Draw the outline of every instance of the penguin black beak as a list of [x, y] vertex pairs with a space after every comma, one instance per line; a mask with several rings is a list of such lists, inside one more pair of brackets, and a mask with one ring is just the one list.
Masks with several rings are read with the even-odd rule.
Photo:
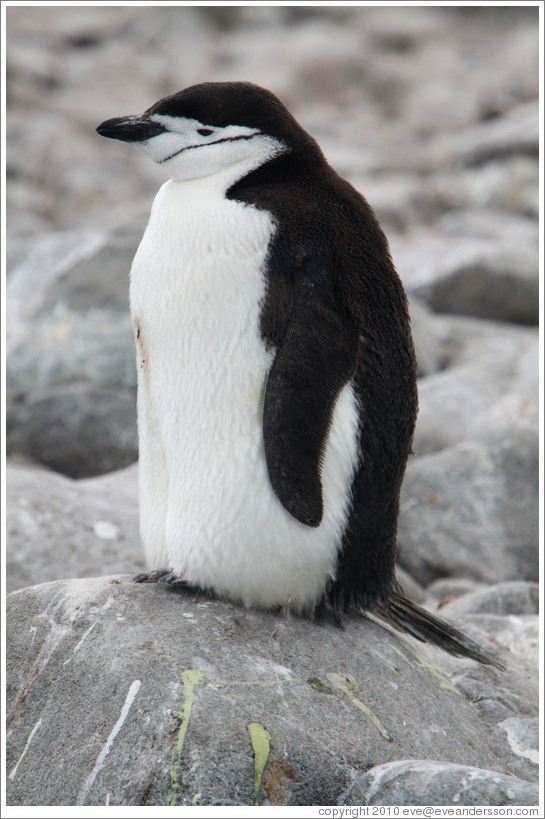
[[166, 132], [166, 129], [161, 125], [150, 120], [145, 116], [129, 116], [113, 118], [105, 121], [98, 126], [96, 130], [98, 134], [107, 138], [120, 140], [126, 142], [138, 142], [147, 140], [161, 133]]

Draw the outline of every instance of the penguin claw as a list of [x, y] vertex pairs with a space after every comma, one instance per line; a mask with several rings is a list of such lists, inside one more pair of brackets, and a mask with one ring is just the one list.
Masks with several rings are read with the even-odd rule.
[[180, 583], [185, 583], [182, 577], [172, 572], [162, 576], [158, 580], [159, 583], [167, 584]]
[[147, 573], [142, 573], [135, 575], [132, 579], [131, 583], [142, 583], [147, 581], [149, 576]]
[[164, 577], [172, 578], [176, 577], [172, 573], [170, 569], [159, 569], [146, 573], [141, 573], [132, 578], [132, 583], [144, 583], [167, 582], [172, 582], [172, 579], [163, 581]]

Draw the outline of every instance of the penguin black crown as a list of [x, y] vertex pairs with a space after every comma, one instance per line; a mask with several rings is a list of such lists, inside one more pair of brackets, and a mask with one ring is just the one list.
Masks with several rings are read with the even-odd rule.
[[464, 635], [406, 599], [395, 581], [396, 537], [400, 489], [412, 441], [417, 411], [416, 367], [406, 296], [390, 257], [387, 241], [367, 201], [329, 166], [318, 145], [272, 93], [249, 82], [200, 83], [159, 101], [142, 115], [109, 119], [96, 129], [103, 136], [132, 143], [163, 168], [168, 179], [155, 198], [148, 225], [130, 271], [130, 296], [137, 348], [141, 534], [149, 567], [161, 567], [134, 580], [186, 583], [257, 607], [286, 607], [302, 613], [371, 611], [398, 628], [453, 652], [488, 663], [499, 664]]

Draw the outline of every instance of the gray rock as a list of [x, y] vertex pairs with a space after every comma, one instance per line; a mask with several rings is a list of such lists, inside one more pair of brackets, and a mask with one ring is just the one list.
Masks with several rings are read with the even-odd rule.
[[[500, 376], [502, 389], [507, 390], [506, 379], [517, 380], [521, 360], [534, 354], [538, 349], [538, 334], [535, 329], [489, 321], [483, 321], [470, 317], [440, 315], [432, 319], [434, 330], [438, 337], [441, 349], [440, 354], [443, 368], [451, 369], [458, 365], [485, 362], [491, 370], [495, 361]], [[533, 389], [537, 392], [537, 383], [534, 376]], [[536, 369], [536, 360], [532, 360], [532, 371]]]
[[398, 543], [398, 558], [401, 565], [421, 584], [426, 585], [439, 578], [459, 576], [489, 583], [522, 579], [538, 582], [538, 433], [520, 426], [497, 431], [481, 442], [466, 442], [434, 454], [419, 458], [409, 463], [402, 491]]
[[535, 784], [491, 770], [430, 760], [405, 759], [375, 767], [357, 778], [341, 801], [342, 805], [390, 805], [453, 806], [486, 805], [502, 806], [507, 805], [537, 805], [539, 801], [539, 789]]
[[[44, 312], [44, 303], [56, 286], [59, 294], [58, 281], [64, 281], [71, 270], [81, 262], [100, 251], [107, 241], [108, 235], [105, 231], [82, 230], [72, 230], [45, 234], [29, 243], [24, 255], [9, 274], [6, 287], [6, 294], [10, 309], [7, 314], [6, 338], [9, 350], [17, 346], [29, 332], [29, 328], [38, 315], [51, 310], [51, 302]], [[61, 288], [60, 301], [65, 298]]]
[[[500, 644], [502, 648], [522, 657], [537, 668], [539, 661], [539, 622], [538, 618], [539, 598], [539, 588], [537, 584], [518, 581], [503, 583], [488, 587], [465, 579], [450, 579], [435, 582], [426, 589], [427, 599], [423, 603], [431, 610], [448, 619], [461, 620], [468, 632], [474, 631], [477, 640], [480, 632], [486, 632], [493, 643]], [[492, 699], [488, 697], [478, 697], [479, 701]]]
[[7, 327], [8, 361], [7, 390], [24, 391], [38, 390], [78, 378], [101, 384], [113, 383], [134, 386], [134, 355], [129, 315], [128, 274], [142, 231], [139, 225], [131, 229], [100, 233], [91, 231], [64, 231], [47, 235], [35, 240], [8, 278], [7, 295], [9, 306]]
[[539, 722], [537, 718], [509, 718], [498, 724], [498, 728], [506, 732], [507, 736], [507, 740], [513, 752], [519, 756], [528, 759], [534, 765], [539, 765]]
[[397, 268], [411, 293], [423, 300], [436, 312], [478, 316], [487, 319], [537, 325], [539, 321], [539, 284], [537, 243], [517, 242], [513, 233], [504, 234], [499, 240], [482, 234], [466, 234], [436, 229], [432, 234], [428, 230], [412, 231], [406, 236], [391, 236], [390, 241]]
[[7, 289], [10, 308], [7, 332], [8, 362], [6, 377], [7, 395], [7, 450], [74, 477], [95, 475], [125, 466], [137, 458], [135, 401], [136, 377], [134, 342], [128, 303], [128, 272], [137, 242], [135, 231], [104, 233], [76, 231], [47, 235], [33, 244], [25, 258], [11, 274]]
[[[468, 239], [478, 239], [482, 241], [481, 249], [490, 251], [495, 246], [509, 247], [513, 246], [524, 251], [529, 249], [535, 251], [539, 250], [539, 231], [536, 219], [525, 214], [524, 207], [516, 208], [494, 209], [490, 206], [484, 208], [482, 201], [479, 206], [468, 204], [451, 208], [437, 219], [436, 225], [442, 233], [459, 240]], [[536, 168], [535, 161], [529, 160], [531, 171], [527, 170], [528, 175], [534, 174]], [[480, 175], [473, 171], [475, 185]], [[502, 165], [503, 169], [507, 176], [509, 165]], [[509, 176], [511, 181], [516, 185], [516, 178]], [[471, 244], [465, 252], [472, 253]], [[460, 197], [465, 201], [466, 197]], [[471, 195], [468, 200], [472, 200]]]
[[[534, 733], [535, 721], [540, 716], [535, 707], [538, 700], [534, 700], [534, 706], [527, 707], [533, 696], [527, 693], [521, 697], [522, 689], [515, 689], [506, 678], [495, 685], [467, 665], [462, 669], [451, 668], [450, 678], [455, 686], [472, 704], [476, 714], [515, 755], [533, 766], [536, 762], [537, 740]], [[475, 638], [482, 640], [485, 633], [493, 646], [501, 647], [502, 657], [508, 651], [512, 663], [517, 665], [530, 681], [536, 684], [539, 671], [539, 643], [540, 621], [538, 616], [465, 615], [462, 619], [464, 631]], [[517, 774], [527, 779], [527, 772], [521, 768]], [[448, 617], [448, 611], [441, 615]]]
[[527, 102], [511, 109], [506, 116], [495, 118], [472, 125], [462, 134], [446, 134], [437, 139], [431, 150], [432, 162], [443, 165], [447, 164], [473, 166], [485, 163], [491, 160], [518, 155], [527, 155], [533, 157], [538, 156], [539, 132], [539, 117], [533, 102]]
[[[537, 584], [518, 581], [487, 587], [464, 580], [442, 580], [433, 584], [427, 589], [428, 599], [424, 605], [448, 620], [462, 622], [464, 629], [478, 640], [479, 634], [486, 633], [490, 641], [537, 668], [539, 663], [539, 588]], [[473, 697], [477, 707], [495, 713], [498, 708], [498, 697], [490, 694], [483, 696], [479, 694]], [[455, 684], [462, 688], [467, 684], [458, 677]], [[471, 681], [470, 688], [475, 684]]]
[[[519, 660], [524, 659], [529, 664], [537, 668], [539, 663], [539, 619], [537, 615], [501, 615], [486, 613], [465, 614], [462, 621], [465, 629], [469, 635], [479, 639], [479, 633], [489, 634], [489, 641], [518, 656]], [[439, 613], [446, 618], [450, 616], [449, 607], [446, 607]]]
[[419, 411], [413, 448], [417, 455], [428, 454], [469, 439], [485, 437], [490, 431], [512, 426], [538, 428], [539, 410], [539, 351], [538, 338], [535, 330], [495, 324], [467, 318], [445, 318], [437, 319], [436, 331], [439, 338], [439, 360], [444, 368], [419, 381]]
[[537, 583], [529, 583], [518, 581], [513, 581], [474, 591], [465, 595], [445, 605], [444, 610], [447, 615], [457, 617], [468, 614], [487, 613], [502, 615], [512, 614], [517, 615], [538, 614], [539, 606], [539, 587]]
[[49, 288], [41, 306], [41, 312], [48, 315], [60, 306], [75, 312], [85, 312], [90, 308], [118, 311], [128, 313], [129, 298], [128, 294], [129, 280], [129, 273], [133, 258], [140, 242], [147, 220], [147, 216], [128, 227], [108, 231], [103, 242], [93, 253], [78, 257], [61, 278], [56, 279], [53, 286]]
[[[379, 175], [373, 173], [372, 157], [368, 155], [366, 162], [338, 146], [327, 150], [335, 157], [337, 165], [346, 168], [347, 177], [365, 196], [375, 211], [388, 236], [401, 234], [401, 239], [422, 225], [468, 236], [494, 235], [503, 243], [508, 239], [508, 243], [521, 247], [531, 233], [530, 246], [535, 246], [537, 220], [539, 216], [539, 193], [536, 184], [539, 172], [537, 159], [526, 156], [516, 156], [488, 162], [483, 166], [443, 171], [428, 175], [423, 186], [421, 174], [402, 168], [385, 167]], [[527, 230], [522, 234], [517, 228], [524, 218]], [[509, 231], [502, 230], [508, 223]]]
[[451, 577], [435, 581], [425, 588], [428, 601], [432, 608], [441, 608], [449, 602], [487, 588], [485, 584], [463, 577], [459, 578]]
[[6, 582], [8, 591], [60, 578], [92, 577], [97, 575], [124, 572], [138, 573], [144, 570], [144, 560], [139, 534], [137, 473], [136, 465], [102, 477], [75, 481], [50, 471], [8, 463], [6, 467]]
[[[481, 225], [486, 221], [489, 227], [497, 230], [502, 222], [506, 221], [505, 215], [518, 214], [531, 219], [535, 226], [535, 220], [539, 218], [539, 195], [535, 185], [538, 175], [537, 160], [529, 156], [517, 155], [489, 161], [480, 167], [459, 168], [454, 172], [438, 175], [430, 192], [441, 205], [443, 211], [455, 210], [462, 204], [474, 208], [474, 215], [478, 214]], [[440, 224], [444, 226], [444, 220], [440, 219]]]
[[[12, 593], [7, 599], [7, 715], [7, 797], [10, 805], [209, 805], [250, 804], [336, 805], [358, 771], [399, 759], [430, 759], [496, 770], [498, 786], [507, 772], [516, 797], [518, 775], [535, 782], [536, 772], [530, 760], [512, 751], [503, 732], [493, 732], [438, 667], [426, 660], [412, 641], [362, 618], [347, 618], [345, 629], [249, 610], [184, 589], [131, 585], [124, 576], [48, 583]], [[535, 714], [536, 692], [519, 663], [504, 673], [490, 667], [475, 667], [476, 678], [514, 690], [520, 708], [509, 716]], [[446, 658], [457, 667], [474, 667], [472, 662]], [[430, 647], [434, 659], [442, 664], [445, 655]], [[417, 798], [415, 792], [406, 794], [401, 803]]]
[[96, 387], [86, 381], [35, 393], [22, 404], [13, 402], [6, 409], [6, 449], [8, 455], [19, 455], [74, 478], [94, 476], [130, 465], [138, 456], [135, 389]]
[[6, 370], [6, 383], [8, 395], [21, 394], [27, 396], [62, 385], [68, 385], [81, 381], [102, 387], [108, 387], [136, 389], [136, 376], [134, 339], [131, 321], [127, 304], [124, 311], [89, 309], [79, 314], [71, 310], [58, 310], [33, 322], [32, 330], [10, 354]]
[[[501, 733], [498, 727], [502, 720], [512, 718], [514, 714], [525, 713], [525, 708], [516, 692], [511, 691], [506, 685], [495, 685], [474, 674], [472, 670], [466, 670], [452, 678], [453, 683], [472, 705], [478, 718], [494, 729], [497, 736], [501, 736], [505, 743], [505, 733]], [[520, 659], [514, 656], [514, 660]]]
[[538, 261], [535, 252], [520, 249], [516, 251], [484, 254], [453, 269], [443, 269], [433, 283], [416, 288], [415, 293], [429, 304], [432, 309], [440, 313], [452, 313], [478, 316], [482, 318], [534, 325], [539, 324], [539, 296]]

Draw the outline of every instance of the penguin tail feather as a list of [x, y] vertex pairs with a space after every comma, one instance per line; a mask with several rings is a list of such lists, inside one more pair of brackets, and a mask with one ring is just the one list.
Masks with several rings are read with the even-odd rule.
[[423, 642], [429, 642], [456, 656], [468, 657], [482, 663], [504, 670], [506, 666], [500, 660], [484, 651], [478, 644], [446, 622], [426, 611], [403, 595], [396, 592], [391, 592], [384, 602], [378, 603], [373, 613], [397, 629], [408, 633]]

